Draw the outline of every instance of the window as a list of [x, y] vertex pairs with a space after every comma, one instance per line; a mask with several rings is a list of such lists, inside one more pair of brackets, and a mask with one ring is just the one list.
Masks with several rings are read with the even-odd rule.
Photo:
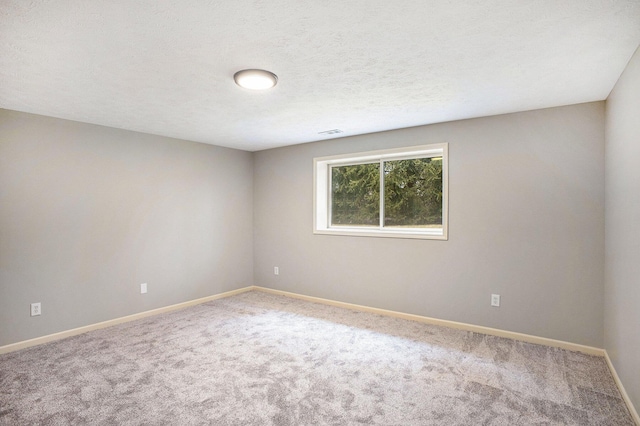
[[436, 239], [447, 239], [447, 192], [448, 144], [437, 144], [318, 158], [314, 159], [314, 234], [329, 234], [386, 237]]

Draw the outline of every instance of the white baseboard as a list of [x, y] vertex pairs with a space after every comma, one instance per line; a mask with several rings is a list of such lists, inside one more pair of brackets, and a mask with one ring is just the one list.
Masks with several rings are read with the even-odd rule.
[[606, 356], [603, 349], [552, 339], [487, 327], [411, 314], [354, 304], [278, 290], [257, 286], [248, 286], [243, 288], [189, 301], [110, 320], [56, 333], [19, 342], [0, 347], [0, 354], [7, 353], [26, 348], [73, 336], [91, 331], [155, 315], [180, 309], [218, 299], [228, 297], [249, 291], [255, 290], [328, 305], [404, 319], [496, 336], [575, 351], [600, 356]]
[[606, 350], [605, 351], [605, 358], [612, 375], [629, 410], [634, 421], [635, 421], [636, 425], [640, 426], [640, 417], [624, 387]]
[[0, 354], [6, 353], [84, 333], [90, 331], [99, 329], [171, 311], [180, 309], [218, 299], [228, 297], [249, 291], [255, 290], [328, 305], [393, 317], [469, 331], [554, 347], [600, 356], [606, 356], [603, 349], [557, 340], [498, 329], [458, 322], [445, 320], [360, 305], [343, 302], [257, 286], [248, 286], [243, 288], [164, 307], [77, 328], [35, 338], [7, 345], [0, 347]]
[[132, 321], [151, 316], [184, 308], [200, 304], [214, 300], [228, 297], [252, 290], [254, 286], [249, 286], [243, 288], [185, 302], [176, 304], [110, 320], [52, 334], [23, 341], [3, 346], [0, 346], [0, 354], [7, 353], [34, 346], [92, 331]]
[[475, 332], [489, 335], [508, 338], [520, 341], [565, 349], [584, 353], [592, 355], [601, 356], [605, 355], [604, 349], [583, 345], [547, 338], [509, 331], [464, 323], [439, 319], [377, 308], [331, 300], [284, 291], [271, 289], [254, 285], [253, 289], [265, 292], [318, 303], [365, 312], [420, 322], [435, 325]]

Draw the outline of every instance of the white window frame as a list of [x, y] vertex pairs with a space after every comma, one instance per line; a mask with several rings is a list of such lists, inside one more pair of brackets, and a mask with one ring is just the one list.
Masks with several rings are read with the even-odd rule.
[[[444, 143], [365, 152], [314, 158], [313, 230], [314, 234], [379, 237], [448, 240], [448, 143]], [[383, 210], [380, 213], [380, 225], [368, 227], [331, 226], [330, 222], [331, 214], [330, 191], [331, 167], [380, 162], [382, 171], [382, 162], [390, 160], [401, 160], [442, 156], [442, 178], [443, 184], [442, 217], [442, 228], [392, 228], [383, 226]], [[383, 174], [381, 173], [380, 207], [384, 209]]]

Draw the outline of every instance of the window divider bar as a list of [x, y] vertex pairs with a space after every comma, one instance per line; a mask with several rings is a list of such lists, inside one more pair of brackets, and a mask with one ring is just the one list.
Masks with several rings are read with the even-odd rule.
[[379, 215], [379, 227], [381, 231], [384, 227], [384, 219], [385, 221], [384, 210], [385, 206], [384, 199], [385, 195], [384, 190], [384, 161], [385, 160], [381, 159], [379, 164], [380, 188], [379, 194], [380, 198], [379, 203], [380, 208]]
[[327, 196], [328, 200], [327, 201], [327, 214], [326, 227], [330, 229], [332, 222], [332, 212], [333, 194], [332, 187], [333, 183], [332, 178], [333, 172], [332, 170], [333, 166], [329, 165], [327, 171], [328, 171], [327, 176], [327, 189], [328, 187]]

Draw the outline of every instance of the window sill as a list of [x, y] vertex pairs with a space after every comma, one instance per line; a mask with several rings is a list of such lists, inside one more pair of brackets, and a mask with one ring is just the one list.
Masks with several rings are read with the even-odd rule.
[[343, 227], [345, 228], [337, 228], [318, 229], [314, 229], [314, 234], [325, 235], [336, 235], [347, 236], [370, 237], [391, 238], [414, 239], [448, 240], [447, 236], [442, 229], [417, 230], [413, 229], [385, 229], [383, 230], [374, 228], [364, 229]]

